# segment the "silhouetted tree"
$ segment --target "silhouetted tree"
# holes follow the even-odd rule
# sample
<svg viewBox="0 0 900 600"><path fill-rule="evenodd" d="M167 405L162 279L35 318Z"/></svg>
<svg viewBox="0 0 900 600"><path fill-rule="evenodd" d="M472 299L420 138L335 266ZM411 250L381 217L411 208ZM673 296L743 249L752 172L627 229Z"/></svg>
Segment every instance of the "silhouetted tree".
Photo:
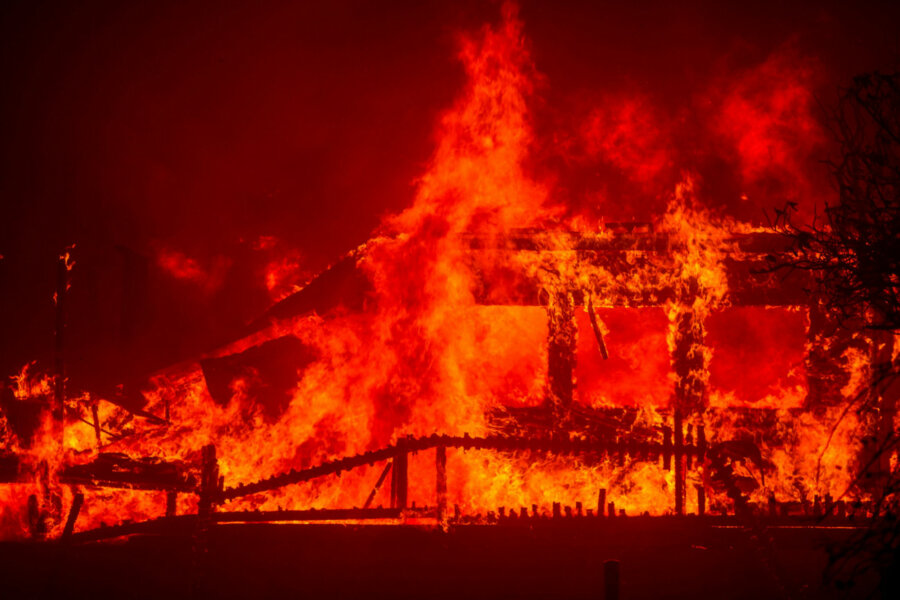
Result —
<svg viewBox="0 0 900 600"><path fill-rule="evenodd" d="M875 341L891 349L900 330L900 74L873 73L858 76L843 93L831 117L832 130L840 149L839 160L831 164L838 199L816 215L811 224L794 224L796 204L776 212L774 227L793 241L792 250L784 257L773 258L772 269L801 269L810 271L824 305L838 326L853 331L868 330ZM866 570L877 569L881 574L881 590L885 597L900 597L897 587L900 574L900 522L897 518L900 493L900 471L897 466L898 433L895 425L894 389L898 379L898 353L887 351L873 365L872 384L846 408L877 415L878 429L866 438L866 451L856 474L857 485L876 490L874 515L863 532L833 552L828 574L839 585L853 585Z"/></svg>

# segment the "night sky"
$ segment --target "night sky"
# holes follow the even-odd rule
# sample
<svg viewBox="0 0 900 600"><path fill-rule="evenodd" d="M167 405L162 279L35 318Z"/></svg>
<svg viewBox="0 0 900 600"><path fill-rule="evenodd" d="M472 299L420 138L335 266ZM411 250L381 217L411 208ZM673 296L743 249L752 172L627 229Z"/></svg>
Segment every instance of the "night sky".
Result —
<svg viewBox="0 0 900 600"><path fill-rule="evenodd" d="M32 358L49 366L53 343L53 302L56 256L75 243L69 326L69 373L75 386L104 386L190 357L225 340L273 302L264 277L266 264L290 256L298 283L366 240L382 219L411 203L416 176L426 170L441 112L451 106L465 83L457 57L458 35L498 20L495 2L88 2L5 2L0 13L2 159L0 181L0 375L9 376ZM745 220L762 222L766 210L786 200L802 200L808 207L829 193L825 161L831 153L824 118L802 141L789 145L791 173L757 169L729 149L723 127L739 128L721 107L772 78L785 89L802 84L815 100L807 116L818 119L855 73L897 69L899 8L867 3L749 3L742 9L727 3L534 2L522 2L520 13L539 77L532 109L537 140L532 170L572 212L612 218L648 218L632 206L634 197L653 209L684 167L702 172L709 205ZM651 131L630 155L612 161L584 139L588 124L627 102L635 103ZM635 158L660 164L649 174L634 169Z"/></svg>

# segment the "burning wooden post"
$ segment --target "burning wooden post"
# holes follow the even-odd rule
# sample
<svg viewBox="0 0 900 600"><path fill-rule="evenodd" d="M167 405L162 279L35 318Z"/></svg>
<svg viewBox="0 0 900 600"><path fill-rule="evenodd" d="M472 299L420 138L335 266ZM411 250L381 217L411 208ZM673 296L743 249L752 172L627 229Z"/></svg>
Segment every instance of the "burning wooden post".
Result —
<svg viewBox="0 0 900 600"><path fill-rule="evenodd" d="M408 493L408 454L405 450L395 457L392 472L391 497L391 508L405 509L407 507ZM402 447L406 445L401 442L398 446Z"/></svg>
<svg viewBox="0 0 900 600"><path fill-rule="evenodd" d="M568 414L574 397L574 377L576 361L576 338L575 307L572 295L566 291L555 291L550 293L547 306L548 320L548 390L553 412L554 425L558 427Z"/></svg>
<svg viewBox="0 0 900 600"><path fill-rule="evenodd" d="M700 285L695 277L691 277L679 285L676 291L676 308L670 316L674 321L670 325L674 330L674 347L671 358L676 377L676 384L673 399L675 472L675 511L679 516L684 514L686 475L687 464L684 445L684 421L686 416L700 413L705 409L706 393L706 362L704 352L704 341L705 333L702 318L694 308L700 292Z"/></svg>
<svg viewBox="0 0 900 600"><path fill-rule="evenodd" d="M76 492L66 521L62 535L62 540L68 540L71 536L74 530L74 526L85 498L81 492Z"/></svg>
<svg viewBox="0 0 900 600"><path fill-rule="evenodd" d="M697 484L695 487L697 494L698 516L705 516L705 508L706 504L705 500L705 487L701 484Z"/></svg>
<svg viewBox="0 0 900 600"><path fill-rule="evenodd" d="M440 523L443 523L446 510L447 498L446 455L446 446L436 446L436 476L437 518Z"/></svg>
<svg viewBox="0 0 900 600"><path fill-rule="evenodd" d="M675 471L674 475L675 481L675 511L677 515L684 515L684 509L686 474L684 455L682 421L680 409L676 408L675 413L674 444Z"/></svg>
<svg viewBox="0 0 900 600"><path fill-rule="evenodd" d="M208 540L210 528L213 522L213 507L218 498L219 486L219 469L216 454L216 448L212 443L203 447L202 451L201 478L199 484L198 510L196 528L193 539L193 566L192 573L193 577L192 586L195 597L203 597L202 586L207 568Z"/></svg>
<svg viewBox="0 0 900 600"><path fill-rule="evenodd" d="M218 480L219 470L216 455L216 449L214 445L210 444L203 447L202 452L201 478L200 483L198 506L198 521L202 524L209 525L210 518L216 498L218 489Z"/></svg>
<svg viewBox="0 0 900 600"><path fill-rule="evenodd" d="M668 426L663 426L663 468L667 471L671 470L672 446L672 429Z"/></svg>
<svg viewBox="0 0 900 600"><path fill-rule="evenodd" d="M596 339L601 356L604 360L608 360L609 356L607 347L595 313L589 296L587 302L587 307L590 323Z"/></svg>
<svg viewBox="0 0 900 600"><path fill-rule="evenodd" d="M368 509L374 500L376 495L386 478L389 472L391 472L393 464L392 462L388 462L382 471L375 485L371 491L364 504L362 509Z"/></svg>
<svg viewBox="0 0 900 600"><path fill-rule="evenodd" d="M177 509L177 492L173 490L169 490L166 494L166 517L172 517L176 515Z"/></svg>
<svg viewBox="0 0 900 600"><path fill-rule="evenodd" d="M605 515L606 503L606 488L601 488L598 493L597 517L602 517Z"/></svg>

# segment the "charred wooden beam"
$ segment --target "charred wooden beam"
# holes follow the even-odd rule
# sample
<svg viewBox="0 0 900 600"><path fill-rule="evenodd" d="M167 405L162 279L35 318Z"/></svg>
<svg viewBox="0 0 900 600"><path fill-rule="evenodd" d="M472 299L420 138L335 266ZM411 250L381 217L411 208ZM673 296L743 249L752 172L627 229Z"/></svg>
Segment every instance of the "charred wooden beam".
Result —
<svg viewBox="0 0 900 600"><path fill-rule="evenodd" d="M219 472L218 463L216 457L216 449L214 445L210 444L203 447L202 452L201 478L199 488L198 516L201 520L209 518L218 497L218 482Z"/></svg>
<svg viewBox="0 0 900 600"><path fill-rule="evenodd" d="M133 459L123 454L113 453L100 453L93 462L82 465L72 465L65 468L60 474L59 480L63 484L147 490L174 490L194 493L197 484L183 463L162 461L154 458Z"/></svg>
<svg viewBox="0 0 900 600"><path fill-rule="evenodd" d="M811 276L806 271L775 275L764 271L766 265L763 261L744 259L726 259L723 264L729 284L728 297L730 306L809 306L816 298L808 292L812 284ZM624 255L613 260L606 256L603 261L582 256L579 263L588 268L592 266L601 267L613 275L628 274L620 285L612 281L604 292L603 305L595 303L594 308L637 307L660 307L677 300L678 290L670 282L677 276L665 265L645 266L647 281L637 288L632 285L633 274L625 270L633 268ZM475 277L474 295L477 303L485 305L544 306L548 300L539 293L543 282L525 271L511 258L506 265L481 265L474 256L471 267ZM575 282L571 282L576 301L584 301Z"/></svg>
<svg viewBox="0 0 900 600"><path fill-rule="evenodd" d="M74 530L74 526L85 498L81 492L76 492L73 498L73 501L69 511L62 535L62 539L66 541L69 540Z"/></svg>
<svg viewBox="0 0 900 600"><path fill-rule="evenodd" d="M548 374L549 396L558 420L567 417L569 409L573 402L574 392L574 381L576 358L576 339L575 308L573 296L565 291L555 291L550 294L547 310L548 314Z"/></svg>
<svg viewBox="0 0 900 600"><path fill-rule="evenodd" d="M672 446L672 429L668 426L663 426L663 432L664 436L663 441L663 450L662 454L663 458L663 467L666 471L671 470Z"/></svg>
<svg viewBox="0 0 900 600"><path fill-rule="evenodd" d="M674 412L674 448L675 470L674 474L675 484L675 512L678 516L684 514L686 476L683 435L681 412L677 407Z"/></svg>
<svg viewBox="0 0 900 600"><path fill-rule="evenodd" d="M605 361L609 359L608 350L594 310L590 298L588 298L587 305L589 320L602 357Z"/></svg>
<svg viewBox="0 0 900 600"><path fill-rule="evenodd" d="M167 517L172 517L176 515L177 507L177 492L173 490L169 490L166 495L166 513L165 513Z"/></svg>
<svg viewBox="0 0 900 600"><path fill-rule="evenodd" d="M101 426L98 409L97 402L92 402L91 404L92 422L93 426L98 449L101 448L102 444Z"/></svg>
<svg viewBox="0 0 900 600"><path fill-rule="evenodd" d="M698 516L704 516L705 514L706 503L705 488L702 484L696 484L695 487L697 494Z"/></svg>
<svg viewBox="0 0 900 600"><path fill-rule="evenodd" d="M408 493L408 452L401 452L394 460L394 465L392 470L391 503L392 508L404 509L407 507Z"/></svg>
<svg viewBox="0 0 900 600"><path fill-rule="evenodd" d="M199 489L198 510L192 540L192 555L191 584L192 596L197 597L206 596L203 589L206 584L206 576L209 570L209 534L213 521L214 506L219 496L218 492L219 484L219 468L216 456L216 448L212 443L202 448L201 476Z"/></svg>
<svg viewBox="0 0 900 600"><path fill-rule="evenodd" d="M447 475L446 471L447 465L446 446L437 446L435 450L436 452L436 487L437 515L438 521L443 522L446 511L447 501Z"/></svg>
<svg viewBox="0 0 900 600"><path fill-rule="evenodd" d="M365 502L363 508L365 509L370 507L376 496L376 495L392 468L393 462L388 462L384 468Z"/></svg>

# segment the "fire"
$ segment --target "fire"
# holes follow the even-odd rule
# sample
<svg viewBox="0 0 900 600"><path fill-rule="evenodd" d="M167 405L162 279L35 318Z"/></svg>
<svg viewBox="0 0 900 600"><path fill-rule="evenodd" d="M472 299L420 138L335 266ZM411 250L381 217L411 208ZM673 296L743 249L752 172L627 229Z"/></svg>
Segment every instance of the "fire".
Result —
<svg viewBox="0 0 900 600"><path fill-rule="evenodd" d="M162 458L181 465L197 480L204 446L215 444L220 476L228 489L432 435L526 438L542 427L548 439L587 443L603 437L659 444L666 427L697 441L702 425L743 469L754 503L804 501L814 495L841 497L851 487L860 423L835 405L811 406L805 351L812 317L794 305L735 307L747 290L733 267L760 254L741 247L740 237L759 233L704 206L698 177L687 173L667 199L667 211L651 224L589 226L583 215L565 220L566 208L553 203L550 184L533 177L527 165L535 142L529 111L537 77L515 7L505 4L501 23L463 41L460 55L468 80L459 101L440 118L438 145L409 208L385 220L377 235L344 259L368 284L361 311L342 306L273 321L269 327L193 364L158 373L144 392L145 405L134 415L111 399L85 394L68 399L63 440L56 439L49 420L42 424L22 471L38 482L3 486L3 536L24 535L20 507L34 494L45 505L72 503L72 490L59 482L67 465L89 465L100 453ZM447 502L469 516L503 509L550 512L553 503L597 508L598 492L626 514L671 514L677 486L703 487L712 506L730 502L712 483L710 460L668 469L636 452L626 455L447 448ZM389 504L388 485L372 492L384 466L378 463L224 501L226 510L270 510L344 507ZM650 134L638 137L634 131L653 127L634 104L596 110L590 120L591 148L641 180L671 165ZM89 489L77 528L159 516L167 509L164 491ZM799 349L777 355L784 368L773 366L765 353L789 344L758 336L760 381L733 383L747 356L718 355L715 340L728 336L729 316L772 323ZM241 366L241 372L215 387L212 372L243 352L262 351L274 342L290 350L285 389L276 389L264 369L275 369L268 359ZM435 503L437 448L410 455L409 498L420 507ZM212 289L221 278L217 266L209 269L180 252L163 250L158 263L174 277ZM756 170L763 138L780 127L786 100L776 96L770 106L776 115L738 140L749 172ZM302 261L291 254L269 263L264 283L277 300L290 295ZM51 379L35 379L31 363L13 381L16 401L52 396ZM866 379L864 350L855 347L844 350L849 376L840 389L850 397ZM758 120L739 89L729 96L725 113ZM739 409L753 409L769 421L767 430L745 421ZM177 511L197 511L197 499L181 493ZM61 533L60 521L48 524L51 536ZM697 500L687 495L687 510L697 510Z"/></svg>

